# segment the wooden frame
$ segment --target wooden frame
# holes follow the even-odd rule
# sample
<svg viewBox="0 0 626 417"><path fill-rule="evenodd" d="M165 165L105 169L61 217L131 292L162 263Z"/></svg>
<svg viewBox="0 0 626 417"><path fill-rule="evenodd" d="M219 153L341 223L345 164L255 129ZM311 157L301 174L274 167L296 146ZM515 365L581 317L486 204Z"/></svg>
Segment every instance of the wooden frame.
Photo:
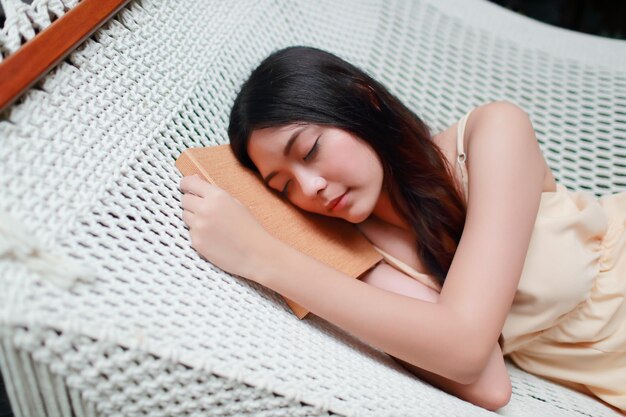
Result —
<svg viewBox="0 0 626 417"><path fill-rule="evenodd" d="M87 38L131 0L83 0L73 8L39 33L15 52L7 57L0 65L0 114L30 87L39 80L83 41Z"/></svg>

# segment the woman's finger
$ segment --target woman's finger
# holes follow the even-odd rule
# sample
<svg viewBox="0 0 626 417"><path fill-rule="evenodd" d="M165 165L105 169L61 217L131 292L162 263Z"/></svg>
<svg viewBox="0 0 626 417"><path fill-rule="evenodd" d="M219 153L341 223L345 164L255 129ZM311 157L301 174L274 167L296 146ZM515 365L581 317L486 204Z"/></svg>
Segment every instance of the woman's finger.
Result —
<svg viewBox="0 0 626 417"><path fill-rule="evenodd" d="M190 176L186 176L181 179L179 185L181 192L186 193L190 193L203 198L206 194L207 186L209 183L196 174Z"/></svg>
<svg viewBox="0 0 626 417"><path fill-rule="evenodd" d="M200 212L200 208L204 198L199 197L196 195L189 193L184 193L181 199L181 205L183 209L188 211L194 214Z"/></svg>
<svg viewBox="0 0 626 417"><path fill-rule="evenodd" d="M191 229L193 225L194 215L193 213L187 210L183 210L182 217L183 220L186 225Z"/></svg>

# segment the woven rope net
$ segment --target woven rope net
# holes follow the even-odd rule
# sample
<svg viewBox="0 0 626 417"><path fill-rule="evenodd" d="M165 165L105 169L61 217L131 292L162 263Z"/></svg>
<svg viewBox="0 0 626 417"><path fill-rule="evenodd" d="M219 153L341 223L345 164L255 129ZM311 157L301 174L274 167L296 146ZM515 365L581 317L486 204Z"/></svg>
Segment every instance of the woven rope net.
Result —
<svg viewBox="0 0 626 417"><path fill-rule="evenodd" d="M455 121L470 108L493 100L510 99L529 113L545 155L560 184L600 195L626 189L626 44L549 27L482 1L246 1L136 0L123 9L0 116L0 366L16 415L280 416L491 415L412 376L384 353L314 315L298 321L280 296L259 285L228 274L201 259L191 247L181 215L178 171L173 162L185 148L225 144L228 113L239 86L260 60L278 48L298 44L322 47L356 64L384 83L437 132ZM507 362L513 384L513 400L498 413L509 416L612 416L618 414L593 399L524 372ZM8 16L0 36L0 49L5 57L77 3L36 0L30 5L1 0Z"/></svg>

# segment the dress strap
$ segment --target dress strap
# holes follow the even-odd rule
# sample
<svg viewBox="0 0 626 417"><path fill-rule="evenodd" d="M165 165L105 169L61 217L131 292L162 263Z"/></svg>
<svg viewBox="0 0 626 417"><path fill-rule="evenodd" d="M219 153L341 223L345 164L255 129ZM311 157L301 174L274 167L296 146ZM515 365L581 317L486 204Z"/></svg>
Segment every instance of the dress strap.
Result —
<svg viewBox="0 0 626 417"><path fill-rule="evenodd" d="M431 275L425 274L415 270L415 269L378 247L379 246L374 245L374 249L378 251L383 257L387 263L419 282L436 291L440 293L442 288L438 281Z"/></svg>
<svg viewBox="0 0 626 417"><path fill-rule="evenodd" d="M460 167L462 178L463 186L465 197L466 203L468 196L468 176L465 162L467 158L466 154L464 150L464 136L465 126L468 118L470 114L474 109L472 108L461 118L457 126L457 161Z"/></svg>

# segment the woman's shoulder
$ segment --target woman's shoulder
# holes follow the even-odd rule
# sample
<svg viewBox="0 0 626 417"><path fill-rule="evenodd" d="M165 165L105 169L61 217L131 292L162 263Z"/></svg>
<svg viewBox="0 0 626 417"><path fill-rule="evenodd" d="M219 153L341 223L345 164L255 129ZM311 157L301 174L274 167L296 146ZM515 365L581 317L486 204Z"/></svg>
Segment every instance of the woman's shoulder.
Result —
<svg viewBox="0 0 626 417"><path fill-rule="evenodd" d="M495 112L501 113L504 115L513 115L520 114L528 116L525 110L520 106L508 100L494 100L477 106L472 109L472 114L483 114Z"/></svg>
<svg viewBox="0 0 626 417"><path fill-rule="evenodd" d="M503 128L515 130L524 128L532 123L528 114L523 108L507 100L502 100L498 101L493 101L474 108L471 113L466 123L466 131L464 141L465 149L468 149L473 136L477 135L484 129L490 129L492 125L497 124ZM542 152L544 176L543 192L556 192L557 184L555 177ZM537 140L535 135L534 140Z"/></svg>
<svg viewBox="0 0 626 417"><path fill-rule="evenodd" d="M495 120L499 123L522 123L530 118L528 115L519 105L507 100L492 101L473 108L466 122L465 128L466 136L471 136L472 132L487 124L493 123Z"/></svg>
<svg viewBox="0 0 626 417"><path fill-rule="evenodd" d="M458 166L457 161L458 154L461 150L461 145L464 152L468 152L474 135L481 130L481 126L485 126L495 121L503 126L510 126L523 121L523 117L527 117L526 113L518 106L511 102L503 100L486 103L472 108L450 126L432 137L432 141L440 150L451 168L452 167ZM459 189L463 191L462 174L457 168L455 171L455 180ZM461 139L462 143L458 143L457 138L460 133L464 134ZM465 116L467 116L464 127L460 126ZM468 153L467 158L472 158ZM472 164L468 160L467 164Z"/></svg>
<svg viewBox="0 0 626 417"><path fill-rule="evenodd" d="M504 124L509 124L513 122L518 121L524 117L528 117L522 108L509 101L503 100L493 101L472 108L466 113L447 128L433 136L433 142L443 151L445 155L450 161L454 161L458 150L456 138L459 132L459 124L464 116L468 115L465 123L463 141L463 149L467 150L471 135L478 129L483 126L496 120Z"/></svg>

